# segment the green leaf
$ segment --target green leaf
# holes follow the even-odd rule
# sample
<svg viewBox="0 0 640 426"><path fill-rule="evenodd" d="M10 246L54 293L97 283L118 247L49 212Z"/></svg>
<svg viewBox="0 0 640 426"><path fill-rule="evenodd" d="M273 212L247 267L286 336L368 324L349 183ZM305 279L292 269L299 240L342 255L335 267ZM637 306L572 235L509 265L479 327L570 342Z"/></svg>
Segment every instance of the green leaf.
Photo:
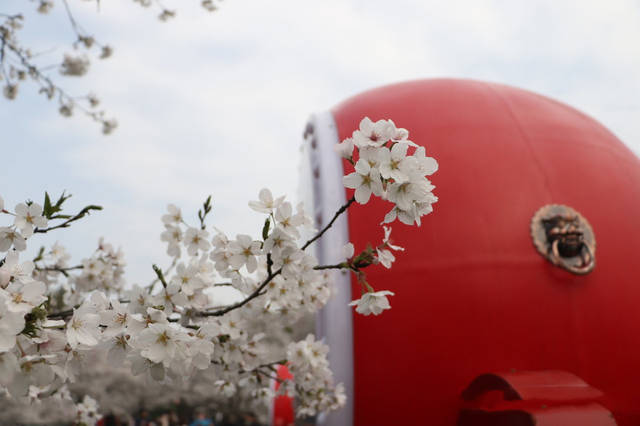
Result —
<svg viewBox="0 0 640 426"><path fill-rule="evenodd" d="M37 255L33 260L33 263L35 263L41 260L42 260L44 254L45 248L44 246L41 246Z"/></svg>
<svg viewBox="0 0 640 426"><path fill-rule="evenodd" d="M63 192L58 200L55 205L58 209L57 211L60 211L63 203L72 196L71 194L67 195L66 196L64 190Z"/></svg>
<svg viewBox="0 0 640 426"><path fill-rule="evenodd" d="M52 207L49 195L46 191L45 193L45 197L44 201L43 214L45 217L50 219L51 215L53 214Z"/></svg>
<svg viewBox="0 0 640 426"><path fill-rule="evenodd" d="M262 236L264 241L265 240L268 238L270 226L270 219L271 218L267 217L264 224L262 231Z"/></svg>
<svg viewBox="0 0 640 426"><path fill-rule="evenodd" d="M62 205L65 201L71 197L71 195L65 195L64 190L63 192L54 205L52 204L48 192L45 192L45 197L43 211L43 216L49 219L64 219L69 218L72 216L60 215L55 214L62 211Z"/></svg>

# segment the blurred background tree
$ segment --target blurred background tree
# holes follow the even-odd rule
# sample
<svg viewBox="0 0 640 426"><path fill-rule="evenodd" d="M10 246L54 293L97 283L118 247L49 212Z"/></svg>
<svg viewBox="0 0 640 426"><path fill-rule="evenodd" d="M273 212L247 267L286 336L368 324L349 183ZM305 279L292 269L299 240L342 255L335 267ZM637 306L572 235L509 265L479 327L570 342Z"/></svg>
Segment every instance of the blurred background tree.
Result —
<svg viewBox="0 0 640 426"><path fill-rule="evenodd" d="M72 116L74 111L78 111L100 124L104 134L110 134L117 126L116 118L109 118L104 110L100 108L100 101L97 95L92 92L81 95L75 95L67 92L59 79L65 77L77 78L86 75L93 60L98 59L102 60L112 57L114 50L112 46L101 41L90 29L86 29L74 16L71 0L30 0L31 5L25 3L22 7L33 7L41 15L51 15L56 21L56 32L63 25L68 25L76 38L69 40L68 51L61 56L55 53L55 46L43 45L36 46L23 42L23 33L25 25L25 10L9 11L0 9L0 72L0 79L3 83L3 96L11 101L16 98L25 82L31 81L46 99L57 101L59 113L66 118ZM165 22L175 17L177 12L166 7L159 0L131 0L136 3L155 12L159 20ZM211 12L218 8L213 0L199 0L204 10ZM54 8L63 8L66 23L60 22L60 15L51 13ZM97 14L100 10L100 0L82 0L95 4ZM39 29L31 28L34 32Z"/></svg>

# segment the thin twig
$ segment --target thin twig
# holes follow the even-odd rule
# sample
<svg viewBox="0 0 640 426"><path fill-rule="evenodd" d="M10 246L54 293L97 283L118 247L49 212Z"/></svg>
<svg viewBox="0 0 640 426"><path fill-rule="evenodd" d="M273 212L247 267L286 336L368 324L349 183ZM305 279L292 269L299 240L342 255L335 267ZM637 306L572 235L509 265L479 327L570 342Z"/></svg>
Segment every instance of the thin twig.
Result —
<svg viewBox="0 0 640 426"><path fill-rule="evenodd" d="M69 316L73 315L75 307L71 309L68 309L63 311L55 312L56 313L47 314L47 318L49 319L53 319L58 318L63 319Z"/></svg>
<svg viewBox="0 0 640 426"><path fill-rule="evenodd" d="M251 370L242 370L244 369L239 370L239 373L242 374L247 372L251 372L262 368L266 368L273 369L273 366L278 365L283 365L287 363L287 359L281 359L283 360L274 361L269 363L265 363L258 366Z"/></svg>
<svg viewBox="0 0 640 426"><path fill-rule="evenodd" d="M73 270L83 269L85 267L82 265L75 265L77 266L69 267L62 267L54 266L44 267L40 267L36 266L34 269L38 271L44 271L57 272L61 273L66 276L68 276L68 271Z"/></svg>
<svg viewBox="0 0 640 426"><path fill-rule="evenodd" d="M33 231L36 233L45 233L56 229L69 227L71 223L80 219L89 214L93 210L102 210L102 206L93 205L89 205L81 210L81 211L74 216L68 219L64 222L56 226L50 227L43 229L39 229L37 228Z"/></svg>
<svg viewBox="0 0 640 426"><path fill-rule="evenodd" d="M98 112L90 110L81 104L73 101L73 97L64 90L43 73L40 68L33 64L31 62L19 47L13 45L9 40L5 38L2 32L0 32L0 37L8 49L17 57L21 64L40 86L43 91L54 93L52 92L57 92L62 100L66 100L73 103L73 106L77 108L92 119L105 125L108 121ZM2 67L4 71L4 63L5 57L2 61Z"/></svg>
<svg viewBox="0 0 640 426"><path fill-rule="evenodd" d="M347 203L340 208L335 214L329 223L317 234L311 239L304 244L301 249L304 250L311 244L321 237L333 224L341 214L345 212L351 205L355 200L355 195L349 199Z"/></svg>
<svg viewBox="0 0 640 426"><path fill-rule="evenodd" d="M47 314L47 318L49 319L58 318L63 319L69 316L73 315L74 309L78 309L81 305L79 304L77 305L76 305L72 308L65 310L57 312ZM122 303L130 303L130 301L125 299L120 299L119 302Z"/></svg>
<svg viewBox="0 0 640 426"><path fill-rule="evenodd" d="M81 36L79 28L77 23L72 14L69 6L67 0L63 0L63 3L69 20L75 33L79 37Z"/></svg>
<svg viewBox="0 0 640 426"><path fill-rule="evenodd" d="M339 263L341 264L327 265L320 265L313 267L314 270L318 270L337 269L347 269L350 267L345 263Z"/></svg>
<svg viewBox="0 0 640 426"><path fill-rule="evenodd" d="M243 300L227 307L222 309L210 312L203 312L199 313L199 316L205 316L203 317L214 316L221 316L231 311L241 307L262 294L262 290L268 285L270 281L282 272L282 267L272 274L268 275L258 288Z"/></svg>

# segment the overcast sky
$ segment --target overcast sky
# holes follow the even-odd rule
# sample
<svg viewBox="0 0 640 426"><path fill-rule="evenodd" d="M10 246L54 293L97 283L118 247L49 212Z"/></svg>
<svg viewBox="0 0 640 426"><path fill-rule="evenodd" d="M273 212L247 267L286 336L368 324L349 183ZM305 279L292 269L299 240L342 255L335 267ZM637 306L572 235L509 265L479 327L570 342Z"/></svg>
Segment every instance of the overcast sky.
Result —
<svg viewBox="0 0 640 426"><path fill-rule="evenodd" d="M230 234L241 233L259 234L261 216L246 207L264 185L281 194L296 195L301 133L309 114L327 109L346 98L369 88L410 79L442 77L464 77L514 85L558 99L592 115L615 133L636 152L640 152L640 0L554 1L296 0L225 0L213 15L200 10L197 0L165 0L165 5L178 11L175 20L160 24L152 11L143 9L129 0L102 0L99 13L93 1L69 0L78 20L100 40L116 47L112 59L93 63L88 76L75 80L50 73L74 94L95 91L120 124L112 136L103 137L98 126L83 117L61 118L55 104L44 101L32 86L22 86L17 101L0 100L0 119L2 155L0 194L10 206L29 197L40 202L45 190L56 195L65 189L75 195L68 205L75 208L98 202L106 208L69 230L39 238L32 245L61 241L78 260L92 251L101 235L126 251L129 283L145 283L152 278L151 262L166 265L168 259L158 238L162 228L160 218L169 202L179 204L195 224L197 207L208 194L214 195L213 224ZM74 38L59 3L46 18L30 12L36 6L22 0L1 0L0 13L25 12L26 24L22 35L39 51L53 49L44 58L56 64Z"/></svg>

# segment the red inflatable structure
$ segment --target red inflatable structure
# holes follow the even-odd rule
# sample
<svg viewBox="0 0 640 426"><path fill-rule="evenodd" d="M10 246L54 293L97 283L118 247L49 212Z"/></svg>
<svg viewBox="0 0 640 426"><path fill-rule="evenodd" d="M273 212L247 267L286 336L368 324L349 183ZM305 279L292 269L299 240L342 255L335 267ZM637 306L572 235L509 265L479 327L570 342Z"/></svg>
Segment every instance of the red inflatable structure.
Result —
<svg viewBox="0 0 640 426"><path fill-rule="evenodd" d="M333 145L351 134L365 115L374 120L389 118L409 131L411 140L426 147L427 156L436 157L441 169L431 177L439 201L419 228L393 222L393 241L406 248L390 270L380 267L367 269L368 280L376 289L392 290L391 309L378 316L360 316L346 306L352 298L349 277L336 272L336 295L317 320L319 333L331 347L330 362L349 393L349 405L339 412L318 420L318 424L371 426L382 425L624 425L640 425L640 272L640 161L612 133L590 117L566 105L540 95L507 86L467 80L440 79L410 82L379 88L351 98L330 111L313 116L305 132L311 165L307 183L312 189L317 225L325 224L350 195L342 186L341 177L353 169L333 152ZM354 205L320 245L317 254L322 264L340 260L340 246L351 240L359 250L382 239L381 221L391 205L376 198L365 206ZM356 282L352 294L360 294Z"/></svg>

